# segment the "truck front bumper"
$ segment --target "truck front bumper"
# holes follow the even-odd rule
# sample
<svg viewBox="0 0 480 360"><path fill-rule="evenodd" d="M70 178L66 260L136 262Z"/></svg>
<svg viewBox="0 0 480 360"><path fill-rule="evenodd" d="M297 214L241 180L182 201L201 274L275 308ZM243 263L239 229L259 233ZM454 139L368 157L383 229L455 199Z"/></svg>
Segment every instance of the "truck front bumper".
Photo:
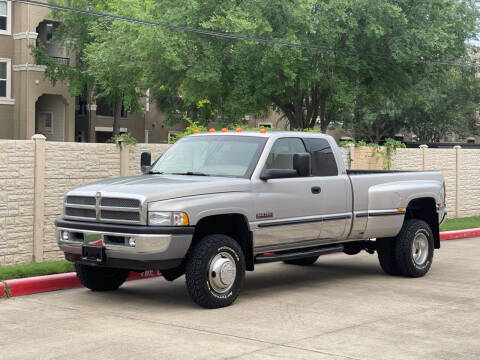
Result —
<svg viewBox="0 0 480 360"><path fill-rule="evenodd" d="M67 260L98 266L102 266L142 271L151 269L164 270L174 268L180 265L190 246L193 237L194 227L165 227L110 224L57 219L55 223L56 227L56 236L59 247L65 254ZM97 247L99 255L94 257L88 256L88 250L95 252Z"/></svg>

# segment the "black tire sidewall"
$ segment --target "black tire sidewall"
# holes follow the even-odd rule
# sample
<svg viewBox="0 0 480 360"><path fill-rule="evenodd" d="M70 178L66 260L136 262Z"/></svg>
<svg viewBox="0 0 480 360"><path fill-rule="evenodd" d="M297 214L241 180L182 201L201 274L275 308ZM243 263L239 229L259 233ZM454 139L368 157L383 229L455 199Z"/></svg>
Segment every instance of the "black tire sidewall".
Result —
<svg viewBox="0 0 480 360"><path fill-rule="evenodd" d="M420 277L425 275L429 270L433 261L434 250L433 235L428 224L425 221L416 219L409 219L405 224L396 240L395 256L398 269L402 275L410 277ZM413 258L413 254L412 252L414 240L419 233L423 233L427 237L428 243L428 253L426 261L421 265L416 264Z"/></svg>
<svg viewBox="0 0 480 360"><path fill-rule="evenodd" d="M234 239L226 235L220 234L206 235L194 246L188 256L186 267L186 283L188 291L192 300L202 307L209 308L219 308L227 306L233 303L237 297L243 285L245 274L245 258L241 247ZM235 264L236 274L233 286L226 293L217 293L209 283L209 267L213 258L221 252L225 252L231 255Z"/></svg>

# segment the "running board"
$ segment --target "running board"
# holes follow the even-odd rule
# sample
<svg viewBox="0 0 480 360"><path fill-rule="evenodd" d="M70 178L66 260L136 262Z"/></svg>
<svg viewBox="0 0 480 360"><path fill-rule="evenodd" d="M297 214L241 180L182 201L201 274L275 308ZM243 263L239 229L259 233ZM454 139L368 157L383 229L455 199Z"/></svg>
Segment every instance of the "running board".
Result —
<svg viewBox="0 0 480 360"><path fill-rule="evenodd" d="M335 246L326 247L310 249L302 251L298 251L285 253L278 253L266 256L255 256L255 264L292 260L323 255L343 251L344 248L343 245L337 245Z"/></svg>

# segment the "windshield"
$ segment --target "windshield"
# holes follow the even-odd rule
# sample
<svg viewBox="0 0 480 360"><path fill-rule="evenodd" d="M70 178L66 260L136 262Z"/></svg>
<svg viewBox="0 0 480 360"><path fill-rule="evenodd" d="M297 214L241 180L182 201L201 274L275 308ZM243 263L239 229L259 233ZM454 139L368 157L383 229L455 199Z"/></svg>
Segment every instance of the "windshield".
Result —
<svg viewBox="0 0 480 360"><path fill-rule="evenodd" d="M176 143L158 159L152 168L151 173L174 174L205 176L216 176L239 177L249 178L251 175L260 156L267 139L258 137L248 136L237 136L233 135L217 136L186 137L180 140Z"/></svg>

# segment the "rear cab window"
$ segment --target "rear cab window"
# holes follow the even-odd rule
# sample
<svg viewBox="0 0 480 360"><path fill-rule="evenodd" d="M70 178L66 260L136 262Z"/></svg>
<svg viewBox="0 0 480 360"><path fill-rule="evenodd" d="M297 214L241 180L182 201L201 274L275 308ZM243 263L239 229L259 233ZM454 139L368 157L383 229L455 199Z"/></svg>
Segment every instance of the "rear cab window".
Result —
<svg viewBox="0 0 480 360"><path fill-rule="evenodd" d="M330 145L326 139L320 138L304 138L305 143L309 152L311 155L312 176L338 176L338 169L336 160L332 149Z"/></svg>

